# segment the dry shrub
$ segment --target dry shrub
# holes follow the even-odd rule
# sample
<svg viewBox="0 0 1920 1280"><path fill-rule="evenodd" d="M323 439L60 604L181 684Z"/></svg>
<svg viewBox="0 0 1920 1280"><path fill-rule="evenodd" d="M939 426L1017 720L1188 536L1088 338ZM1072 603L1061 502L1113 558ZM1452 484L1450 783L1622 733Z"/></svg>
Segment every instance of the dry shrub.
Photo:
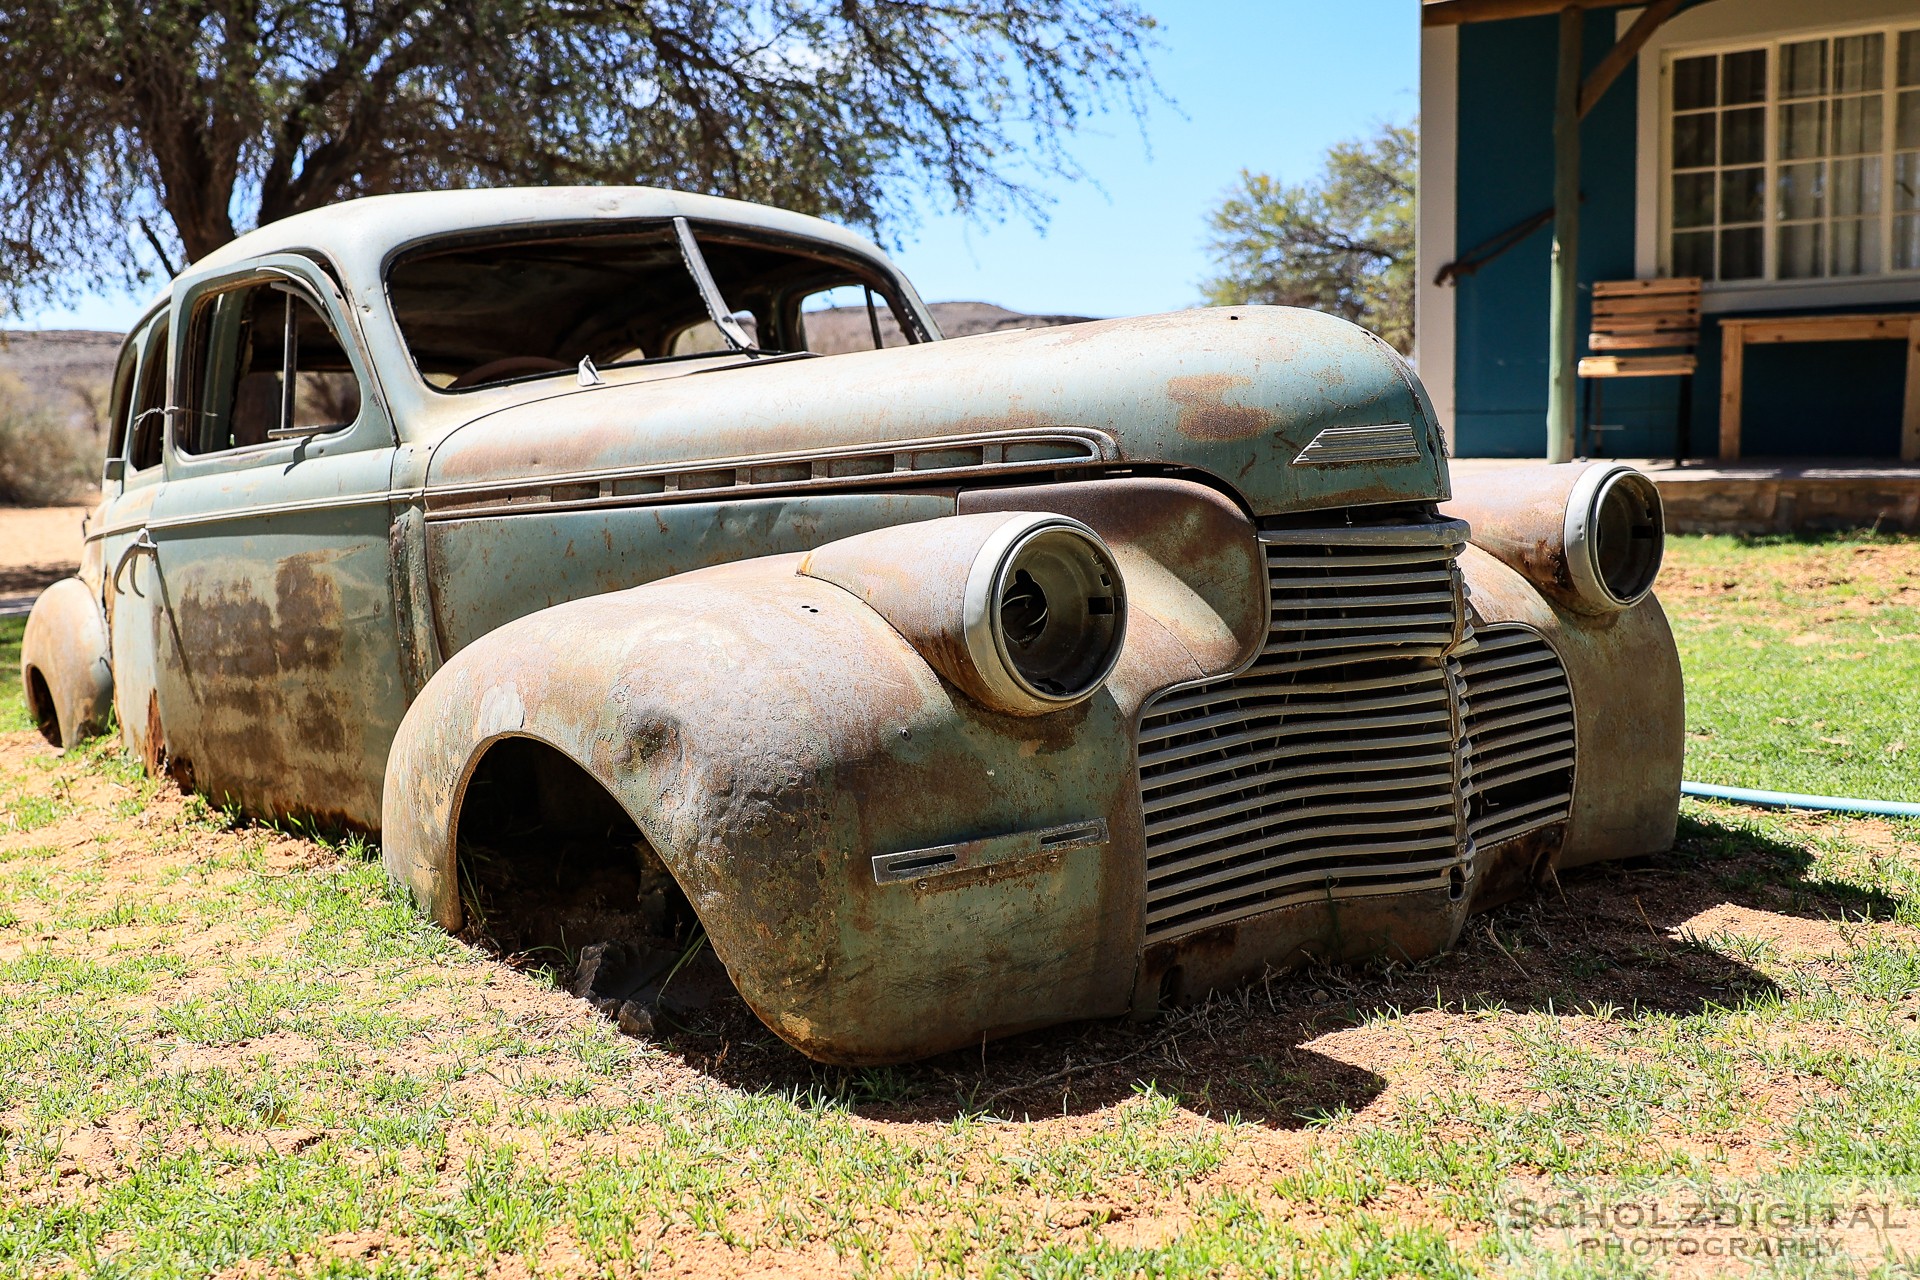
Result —
<svg viewBox="0 0 1920 1280"><path fill-rule="evenodd" d="M91 481L91 455L86 450L87 438L61 422L55 414L32 400L17 380L0 376L0 504L28 506L58 505L76 499Z"/></svg>

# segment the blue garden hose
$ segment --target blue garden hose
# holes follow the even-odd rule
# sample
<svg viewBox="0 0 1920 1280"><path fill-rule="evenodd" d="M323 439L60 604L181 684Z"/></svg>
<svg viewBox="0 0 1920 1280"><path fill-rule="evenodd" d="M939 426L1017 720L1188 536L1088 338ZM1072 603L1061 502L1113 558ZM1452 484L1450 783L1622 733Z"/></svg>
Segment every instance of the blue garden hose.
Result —
<svg viewBox="0 0 1920 1280"><path fill-rule="evenodd" d="M1898 817L1920 817L1920 803L1887 801L1789 793L1728 787L1683 781L1680 790L1685 795L1765 807L1788 808L1869 814Z"/></svg>

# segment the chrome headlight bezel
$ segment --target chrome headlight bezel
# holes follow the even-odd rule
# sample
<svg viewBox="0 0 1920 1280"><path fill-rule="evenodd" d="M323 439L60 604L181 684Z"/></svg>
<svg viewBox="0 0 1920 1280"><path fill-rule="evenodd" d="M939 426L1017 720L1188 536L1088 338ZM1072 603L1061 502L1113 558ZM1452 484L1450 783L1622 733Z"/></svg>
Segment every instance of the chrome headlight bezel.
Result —
<svg viewBox="0 0 1920 1280"><path fill-rule="evenodd" d="M1652 591L1664 554L1664 511L1656 484L1642 472L1623 464L1588 467L1569 492L1562 535L1567 569L1581 598L1606 611L1624 610L1637 604Z"/></svg>
<svg viewBox="0 0 1920 1280"><path fill-rule="evenodd" d="M1079 520L1053 514L1031 513L1005 522L982 543L971 564L963 594L963 638L966 655L982 691L996 708L1018 714L1043 714L1087 699L1103 684L1120 656L1126 633L1125 587L1116 557L1097 533ZM1035 592L1041 609L1040 631L1024 637L1014 632Z"/></svg>

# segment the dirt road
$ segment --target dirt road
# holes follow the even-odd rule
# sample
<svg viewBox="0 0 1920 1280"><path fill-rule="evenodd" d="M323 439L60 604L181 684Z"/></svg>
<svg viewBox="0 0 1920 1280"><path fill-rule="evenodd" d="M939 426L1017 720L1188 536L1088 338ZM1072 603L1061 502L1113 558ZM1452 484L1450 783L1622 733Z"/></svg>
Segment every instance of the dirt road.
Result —
<svg viewBox="0 0 1920 1280"><path fill-rule="evenodd" d="M41 589L60 578L72 574L78 566L82 539L82 520L91 507L83 505L44 508L0 507L0 617L24 612Z"/></svg>

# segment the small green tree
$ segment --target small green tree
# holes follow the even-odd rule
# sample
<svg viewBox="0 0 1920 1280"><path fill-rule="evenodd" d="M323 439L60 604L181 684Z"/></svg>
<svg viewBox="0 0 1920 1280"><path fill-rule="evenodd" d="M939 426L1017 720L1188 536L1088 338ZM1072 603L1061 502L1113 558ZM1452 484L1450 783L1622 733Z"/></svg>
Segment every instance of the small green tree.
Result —
<svg viewBox="0 0 1920 1280"><path fill-rule="evenodd" d="M1403 353L1412 350L1417 124L1384 126L1371 138L1344 140L1329 149L1321 172L1305 183L1286 186L1269 175L1245 170L1210 216L1210 249L1217 274L1202 285L1207 302L1218 305L1257 303L1307 307L1332 313L1371 329Z"/></svg>

